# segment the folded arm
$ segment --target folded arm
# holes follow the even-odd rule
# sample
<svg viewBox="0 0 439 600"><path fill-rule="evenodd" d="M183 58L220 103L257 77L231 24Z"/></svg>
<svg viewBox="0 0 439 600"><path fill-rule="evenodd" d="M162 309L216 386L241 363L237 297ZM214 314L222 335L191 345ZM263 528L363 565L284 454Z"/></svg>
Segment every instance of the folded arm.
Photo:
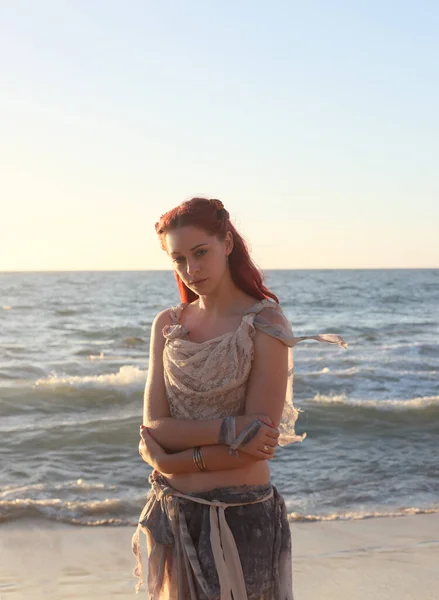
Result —
<svg viewBox="0 0 439 600"><path fill-rule="evenodd" d="M168 452L177 452L197 446L204 446L215 445L218 441L222 418L206 420L183 419L171 417L165 392L163 358L165 339L162 332L163 327L172 323L168 309L158 314L153 321L151 334L148 375L144 395L143 424L148 427L156 441ZM252 413L246 410L246 415L236 417L236 436L250 421L250 415L257 416L268 425L272 424L270 419L261 411Z"/></svg>
<svg viewBox="0 0 439 600"><path fill-rule="evenodd" d="M246 404L244 417L249 422L257 415L267 415L275 428L279 425L284 405L288 374L288 349L281 341L257 330L254 337L254 355L247 388ZM273 457L277 446L278 430L267 426L264 439L260 433L251 441L245 447L246 451L238 450L238 456L230 456L228 446L208 442L202 443L188 436L186 440L188 445L184 450L172 453L161 453L156 468L166 474L175 473L196 472L198 469L193 460L193 446L203 446L202 451L204 461L209 471L234 469L244 467L260 460L266 460ZM268 309L268 315L263 315L275 324L282 319L273 311ZM148 426L154 439L161 445L157 430ZM223 419L218 419L217 430L210 429L217 441L219 433L219 425ZM183 431L177 426L183 421L175 419L178 430L174 435L181 436ZM263 449L264 445L269 445L271 449L268 455ZM201 423L196 421L186 421L188 425ZM212 423L204 420L201 424Z"/></svg>
<svg viewBox="0 0 439 600"><path fill-rule="evenodd" d="M145 462L165 475L180 473L189 473L200 472L193 459L193 449L189 449L175 453L159 453L151 460L151 444L145 444L139 444L139 452ZM229 455L229 450L226 445L204 445L201 450L204 462L208 471L229 470L249 466L261 460L266 460L272 457L258 458L238 450L238 456L233 456Z"/></svg>

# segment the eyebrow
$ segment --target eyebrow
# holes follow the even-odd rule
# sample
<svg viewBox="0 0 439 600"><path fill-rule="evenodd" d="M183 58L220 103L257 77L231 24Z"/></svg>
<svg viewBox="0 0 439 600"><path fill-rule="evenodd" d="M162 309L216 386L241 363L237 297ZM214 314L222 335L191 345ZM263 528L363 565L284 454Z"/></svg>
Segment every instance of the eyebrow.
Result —
<svg viewBox="0 0 439 600"><path fill-rule="evenodd" d="M190 251L192 251L201 246L206 245L208 244L206 243L202 243L200 244L199 244L190 249ZM181 252L176 250L172 252L171 251L171 255L177 254L181 254Z"/></svg>

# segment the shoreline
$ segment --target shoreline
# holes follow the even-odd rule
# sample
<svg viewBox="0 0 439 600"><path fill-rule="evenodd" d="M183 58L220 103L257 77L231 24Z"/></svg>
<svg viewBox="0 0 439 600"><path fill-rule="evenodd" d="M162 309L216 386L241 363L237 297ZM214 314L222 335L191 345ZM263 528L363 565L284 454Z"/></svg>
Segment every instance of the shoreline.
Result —
<svg viewBox="0 0 439 600"><path fill-rule="evenodd" d="M298 522L291 523L293 573L295 600L369 600L373 597L382 600L411 600L418 597L424 600L439 600L439 576L436 571L439 560L439 513L403 516L405 518L383 517L375 519ZM144 586L136 597L135 591L136 578L131 575L135 562L131 549L131 539L136 527L126 526L98 526L94 527L28 519L21 519L0 524L0 600L23 600L30 597L34 600L90 600L115 598L125 600L147 596ZM142 554L146 563L145 537L141 535Z"/></svg>

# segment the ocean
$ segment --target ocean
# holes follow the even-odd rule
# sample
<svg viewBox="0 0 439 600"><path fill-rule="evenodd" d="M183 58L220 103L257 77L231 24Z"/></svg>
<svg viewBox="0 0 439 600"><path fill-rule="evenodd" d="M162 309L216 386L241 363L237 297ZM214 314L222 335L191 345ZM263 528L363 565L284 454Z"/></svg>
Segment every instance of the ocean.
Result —
<svg viewBox="0 0 439 600"><path fill-rule="evenodd" d="M152 320L158 311L180 303L174 278L171 271L43 272L0 273L0 522L29 518L87 525L135 525L147 494L150 469L137 453ZM284 497L291 521L376 518L439 511L439 269L363 270L266 270L266 284L277 294L296 336L338 332L349 344L347 350L308 339L294 347L295 370L294 403L303 410L295 428L308 436L303 442L279 449L271 462L272 480Z"/></svg>

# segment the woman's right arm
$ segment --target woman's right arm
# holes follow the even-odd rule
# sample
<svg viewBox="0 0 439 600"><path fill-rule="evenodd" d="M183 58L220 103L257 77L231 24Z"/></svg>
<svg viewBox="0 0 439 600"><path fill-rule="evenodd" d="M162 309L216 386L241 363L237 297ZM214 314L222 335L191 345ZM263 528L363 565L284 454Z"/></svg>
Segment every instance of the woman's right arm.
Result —
<svg viewBox="0 0 439 600"><path fill-rule="evenodd" d="M176 452L199 446L205 446L217 444L219 436L220 427L223 419L219 418L207 420L183 419L171 417L168 402L166 398L164 378L163 353L166 340L162 332L164 326L172 324L169 308L158 314L153 321L151 333L148 375L145 387L144 398L143 423L149 430L154 439L169 452ZM272 419L263 415L244 415L236 417L236 436L249 423L257 417L264 421L268 426L261 428L259 435L264 435L262 429L271 429L268 425Z"/></svg>
<svg viewBox="0 0 439 600"><path fill-rule="evenodd" d="M207 445L216 443L218 439L221 419L217 419L206 421L200 421L172 418L170 414L169 405L166 398L164 378L163 353L166 340L162 332L164 326L172 324L169 308L157 314L153 322L151 332L148 374L144 394L143 424L147 426L154 438L168 451L180 451L196 445Z"/></svg>

